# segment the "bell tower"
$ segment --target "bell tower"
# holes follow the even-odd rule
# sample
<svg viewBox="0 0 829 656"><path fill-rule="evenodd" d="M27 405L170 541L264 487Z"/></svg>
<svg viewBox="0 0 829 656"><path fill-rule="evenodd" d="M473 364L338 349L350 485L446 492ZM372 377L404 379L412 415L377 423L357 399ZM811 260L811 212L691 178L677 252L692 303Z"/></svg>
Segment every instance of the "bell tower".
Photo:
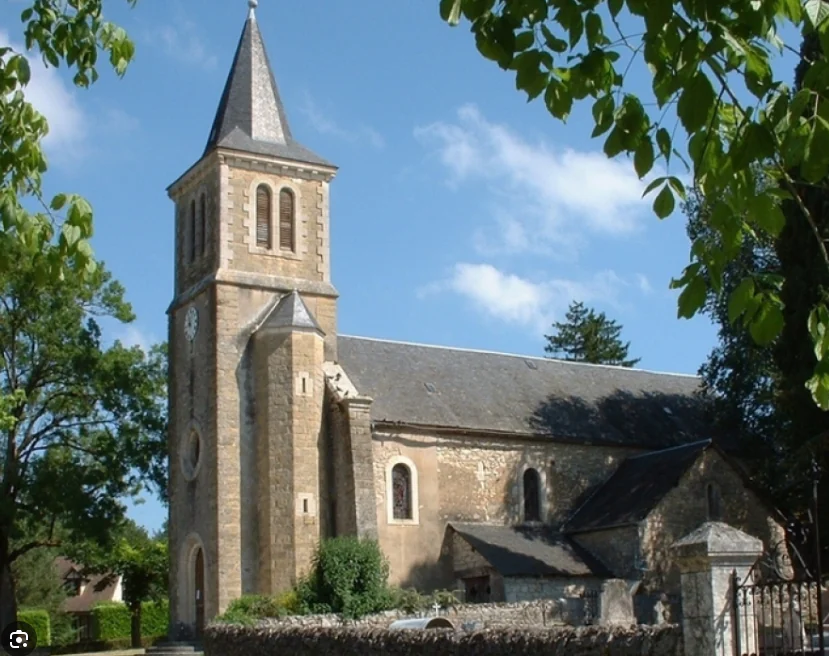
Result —
<svg viewBox="0 0 829 656"><path fill-rule="evenodd" d="M304 570L310 545L319 538L317 442L322 420L322 362L336 359L336 291L330 281L329 184L338 169L294 140L257 21L255 0L249 0L249 11L202 157L167 189L175 208L175 295L169 307L169 519L171 624L178 638L197 637L205 623L240 595L272 591L291 584Z"/></svg>

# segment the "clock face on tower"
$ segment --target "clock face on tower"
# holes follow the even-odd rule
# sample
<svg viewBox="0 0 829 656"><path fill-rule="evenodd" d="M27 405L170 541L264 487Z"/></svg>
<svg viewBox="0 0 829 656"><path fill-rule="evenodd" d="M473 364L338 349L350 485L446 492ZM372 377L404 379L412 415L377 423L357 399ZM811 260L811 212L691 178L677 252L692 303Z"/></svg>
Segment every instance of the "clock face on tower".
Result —
<svg viewBox="0 0 829 656"><path fill-rule="evenodd" d="M185 319L184 328L185 336L189 341L193 341L196 335L198 327L198 312L195 307L191 306L188 310Z"/></svg>

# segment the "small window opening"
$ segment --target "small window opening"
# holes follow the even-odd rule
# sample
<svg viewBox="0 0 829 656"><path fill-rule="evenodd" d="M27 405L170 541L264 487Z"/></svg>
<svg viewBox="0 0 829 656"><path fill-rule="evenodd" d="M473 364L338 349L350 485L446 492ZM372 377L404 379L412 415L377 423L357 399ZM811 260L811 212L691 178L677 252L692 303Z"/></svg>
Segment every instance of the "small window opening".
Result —
<svg viewBox="0 0 829 656"><path fill-rule="evenodd" d="M524 509L524 521L540 521L540 478L538 472L534 469L530 468L524 472L523 481Z"/></svg>

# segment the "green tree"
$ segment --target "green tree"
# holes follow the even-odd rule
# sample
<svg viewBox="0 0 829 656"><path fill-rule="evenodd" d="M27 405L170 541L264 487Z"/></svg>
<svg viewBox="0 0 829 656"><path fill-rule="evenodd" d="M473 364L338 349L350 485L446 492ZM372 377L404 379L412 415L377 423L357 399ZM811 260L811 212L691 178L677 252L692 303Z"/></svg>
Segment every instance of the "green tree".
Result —
<svg viewBox="0 0 829 656"><path fill-rule="evenodd" d="M79 195L62 193L46 199L43 192L43 181L48 165L41 143L49 129L47 120L27 101L26 92L30 79L30 57L39 55L45 64L55 67L64 64L73 74L74 85L86 89L99 78L99 54L105 54L117 75L123 76L134 55L134 46L124 30L102 17L104 0L89 0L66 2L62 0L33 0L21 6L22 39L26 52L19 52L8 45L0 45L0 181L0 275L15 264L14 255L23 249L40 278L60 279L69 269L76 273L91 273L96 266L88 239L92 236L93 211L88 202ZM6 399L0 390L0 426L8 419L8 405L17 403L17 398ZM133 7L138 0L125 0Z"/></svg>
<svg viewBox="0 0 829 656"><path fill-rule="evenodd" d="M588 308L581 302L572 302L568 309L565 322L557 322L553 324L555 331L554 335L544 335L547 341L545 352L552 354L552 358L599 364L605 364L629 367L635 366L641 359L629 359L630 342L624 343L620 338L622 326L607 318L604 312L598 314L593 308Z"/></svg>
<svg viewBox="0 0 829 656"><path fill-rule="evenodd" d="M829 252L816 218L817 209L798 193L798 180L825 190L829 166L829 65L823 59L811 66L795 92L773 75L772 59L789 48L779 36L786 28L814 34L824 47L829 43L829 2L825 0L705 0L439 0L441 16L452 25L468 19L479 53L515 75L516 86L531 100L541 97L551 115L564 122L580 100L592 103L593 137L603 137L607 157L630 156L639 178L655 175L645 193L653 193L653 211L660 219L669 216L686 193L677 165L691 172L695 187L711 206L707 224L720 238L692 242L691 262L671 285L681 290L678 301L678 316L690 318L703 308L709 288L721 294L723 271L739 254L745 237L762 234L776 240L788 223L798 223L811 238L816 265L829 272ZM807 325L815 359L807 385L814 404L829 410L829 309L820 297L802 315L784 315L779 280L746 275L747 284L731 291L732 322L739 322L760 346L774 343L787 320ZM633 70L649 75L651 96L646 97L628 75ZM782 206L787 200L794 208L784 214Z"/></svg>
<svg viewBox="0 0 829 656"><path fill-rule="evenodd" d="M829 277L820 263L810 225L796 219L798 208L788 200L783 210L792 216L776 240L761 232L746 236L737 257L724 268L722 294L709 289L702 309L719 327L719 342L700 371L708 394L713 399L714 419L722 433L740 437L741 455L763 487L771 493L779 507L803 518L808 510L811 487L809 483L810 466L813 456L826 463L829 455L829 444L825 437L829 429L829 415L815 406L805 385L815 367L815 356L806 325L809 310L824 297ZM780 296L784 303L785 327L779 336L769 345L759 345L743 330L731 323L732 293L745 293L748 277L782 281ZM720 239L719 234L710 227L710 206L700 194L692 192L683 208L689 220L688 231L692 241ZM798 180L798 194L813 210L820 233L826 234L829 193ZM823 58L820 43L813 32L804 38L795 78L795 93L799 90L811 66ZM829 508L822 508L823 544L829 539Z"/></svg>
<svg viewBox="0 0 829 656"><path fill-rule="evenodd" d="M21 7L22 39L26 52L18 52L9 46L0 47L0 141L3 145L3 155L0 160L0 273L15 264L12 255L22 248L32 257L39 274L57 278L70 268L78 272L95 268L88 240L92 233L92 210L84 199L75 195L59 194L50 199L44 198L42 182L48 165L41 143L48 132L48 122L26 99L27 86L30 80L30 57L39 55L46 64L56 68L64 64L73 75L74 85L86 89L99 78L99 55L104 54L117 74L122 77L134 55L134 46L123 29L103 18L104 0L89 0L66 2L62 0L31 0ZM138 0L125 0L133 7ZM37 212L30 211L27 207L39 207Z"/></svg>
<svg viewBox="0 0 829 656"><path fill-rule="evenodd" d="M14 620L15 596L11 564L31 550L86 540L106 542L126 511L121 498L135 494L152 482L160 491L166 488L166 349L158 346L146 354L139 347L127 348L118 342L105 349L96 317L107 316L126 323L134 318L121 287L102 265L86 275L69 272L62 281L39 276L36 256L19 247L11 255L17 265L0 274L0 394L13 400L0 433L0 626Z"/></svg>
<svg viewBox="0 0 829 656"><path fill-rule="evenodd" d="M149 601L159 601L167 596L169 564L167 540L150 539L145 530L128 522L120 527L113 547L102 549L97 545L88 545L78 557L79 562L83 563L85 572L104 575L103 582L111 583L117 575L121 577L123 599L131 613L131 642L133 647L141 647L141 627L142 603Z"/></svg>
<svg viewBox="0 0 829 656"><path fill-rule="evenodd" d="M785 422L783 433L787 440L788 453L787 464L795 475L800 474L797 489L810 492L806 476L812 456L822 457L829 465L829 414L814 405L807 387L816 363L815 349L810 340L808 326L811 308L829 303L829 270L821 265L820 246L815 239L816 232L824 244L829 241L829 177L825 176L815 185L808 178L796 177L797 201L785 200L782 207L788 220L774 244L783 279L780 295L784 308L785 325L774 345L774 361L780 377L779 392L776 399L777 409ZM813 33L804 39L801 49L801 59L795 74L794 92L799 93L812 71L823 68L826 64L820 41ZM797 220L800 211L798 202L807 207L814 218L813 226Z"/></svg>

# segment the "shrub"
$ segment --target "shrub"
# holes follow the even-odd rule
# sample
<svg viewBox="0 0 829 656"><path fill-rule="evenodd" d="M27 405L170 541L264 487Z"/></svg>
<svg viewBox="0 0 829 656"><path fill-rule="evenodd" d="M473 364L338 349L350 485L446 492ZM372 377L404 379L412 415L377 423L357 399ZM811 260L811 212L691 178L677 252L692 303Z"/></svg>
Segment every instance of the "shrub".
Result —
<svg viewBox="0 0 829 656"><path fill-rule="evenodd" d="M415 614L428 608L429 597L422 594L413 588L402 588L392 587L389 592L389 608L402 611L408 614Z"/></svg>
<svg viewBox="0 0 829 656"><path fill-rule="evenodd" d="M388 574L388 564L376 541L351 537L339 537L322 541L316 552L309 575L301 581L297 589L299 603L303 613L340 613L347 618L354 618L387 609L389 605Z"/></svg>
<svg viewBox="0 0 829 656"><path fill-rule="evenodd" d="M20 622L25 622L32 626L36 633L38 646L49 646L51 643L51 626L49 613L45 610L39 609L32 609L30 610L22 610L17 613L17 620Z"/></svg>
<svg viewBox="0 0 829 656"><path fill-rule="evenodd" d="M216 618L217 621L235 624L250 625L262 618L280 618L287 614L286 609L279 602L277 597L262 595L245 595L232 601L224 613Z"/></svg>
<svg viewBox="0 0 829 656"><path fill-rule="evenodd" d="M167 635L169 627L169 602L165 600L157 602L146 602L142 604L141 627L141 636L151 638Z"/></svg>
<svg viewBox="0 0 829 656"><path fill-rule="evenodd" d="M94 620L94 629L96 641L111 641L131 637L131 616L129 610L125 604L116 602L102 602L95 605L91 610Z"/></svg>
<svg viewBox="0 0 829 656"><path fill-rule="evenodd" d="M103 642L117 641L131 638L131 613L126 604L119 602L101 602L92 607L92 612L94 620L94 637L96 641ZM142 603L141 632L142 637L153 638L167 635L169 626L169 603L165 600L157 602L146 602Z"/></svg>
<svg viewBox="0 0 829 656"><path fill-rule="evenodd" d="M288 615L297 615L302 614L302 609L299 597L295 588L282 593L276 597L276 601L277 605L283 608Z"/></svg>
<svg viewBox="0 0 829 656"><path fill-rule="evenodd" d="M459 604L459 601L453 592L446 590L439 590L429 594L423 594L412 588L403 589L394 587L389 590L389 608L402 611L408 614L416 614L425 611L430 611L436 602L443 608L448 608Z"/></svg>

